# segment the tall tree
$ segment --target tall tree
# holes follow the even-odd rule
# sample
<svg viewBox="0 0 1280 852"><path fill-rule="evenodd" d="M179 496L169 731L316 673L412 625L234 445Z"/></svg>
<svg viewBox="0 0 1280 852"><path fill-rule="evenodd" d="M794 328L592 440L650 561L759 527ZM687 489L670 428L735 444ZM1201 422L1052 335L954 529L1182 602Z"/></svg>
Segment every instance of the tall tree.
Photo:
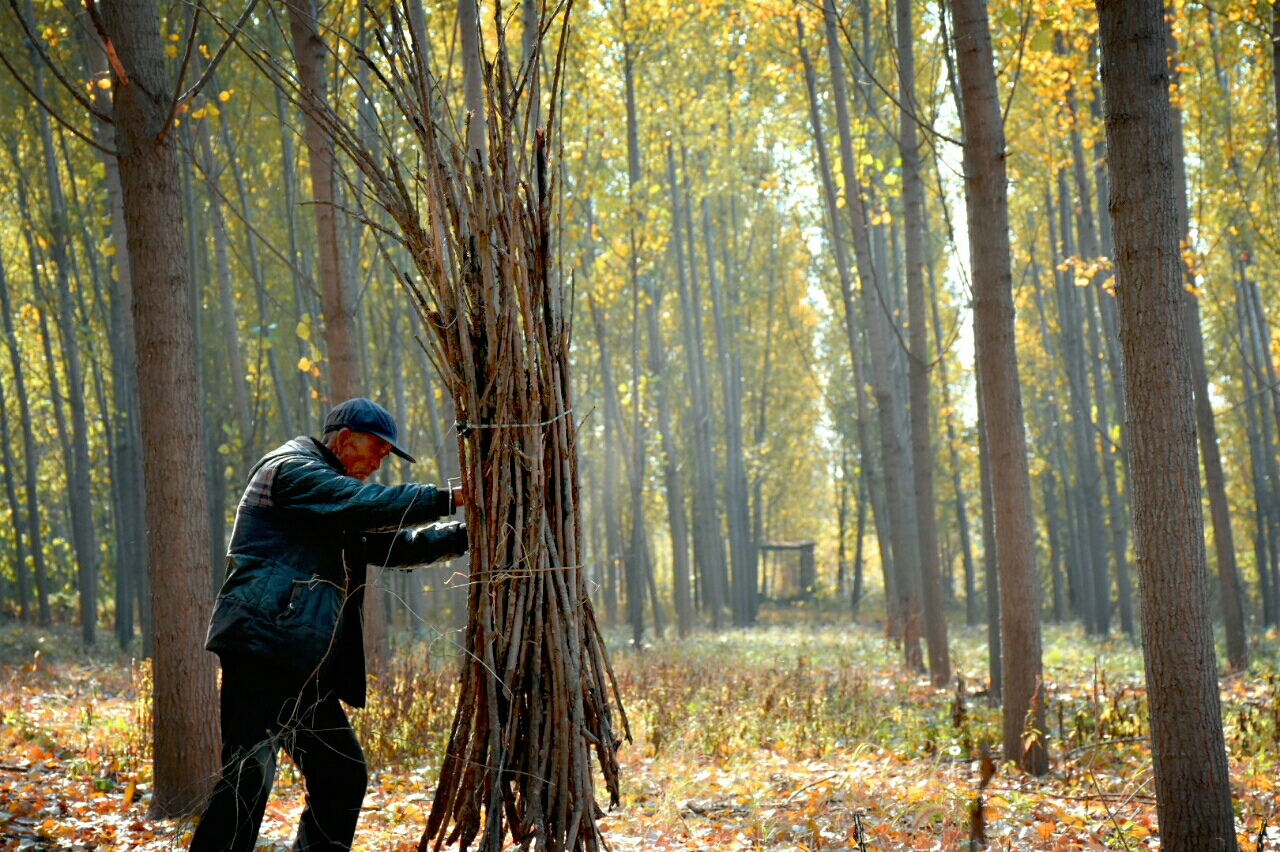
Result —
<svg viewBox="0 0 1280 852"><path fill-rule="evenodd" d="M91 646L96 640L97 605L97 558L93 523L91 483L85 399L76 320L69 281L71 261L68 255L68 231L67 210L47 110L39 109L37 113L51 228L49 248L57 297L57 319L71 412L71 454L66 460L73 543L78 567L78 587L80 604L81 642ZM32 42L29 49L35 96L44 102L44 64ZM32 0L26 0L23 10L29 27L36 29Z"/></svg>
<svg viewBox="0 0 1280 852"><path fill-rule="evenodd" d="M962 95L965 135L964 164L973 291L977 367L982 389L982 407L991 472L999 587L1003 697L1003 756L1035 774L1047 772L1047 751L1040 735L1028 736L1028 728L1044 731L1039 595L1034 559L1031 491L1015 340L1010 253L1005 141L985 0L952 0L958 73Z"/></svg>
<svg viewBox="0 0 1280 852"><path fill-rule="evenodd" d="M875 487L872 440L869 433L869 418L854 302L854 293L835 184L829 159L817 93L815 72L805 41L805 32L801 16L797 15L798 50L802 61L808 98L810 124L817 158L817 172L822 185L828 224L828 233L839 281L844 320L843 328L850 355L855 387L856 427L862 477ZM876 500L870 499L876 526L886 598L886 620L891 636L901 619L892 554L890 536L885 534L888 521L878 509ZM863 506L859 502L859 519L863 518ZM855 606L860 598L855 594Z"/></svg>
<svg viewBox="0 0 1280 852"><path fill-rule="evenodd" d="M1181 234L1174 166L1175 146L1161 0L1097 1L1112 187L1110 209L1117 254L1117 294L1130 430L1130 463L1135 536L1142 576L1144 656L1150 711L1153 760L1162 848L1175 852L1237 849L1208 600L1208 577L1199 490L1186 485L1198 481L1192 377L1181 310Z"/></svg>
<svg viewBox="0 0 1280 852"><path fill-rule="evenodd" d="M170 107L176 86L166 76L158 7L147 0L111 0L101 5L104 29L119 63L113 78L115 127L130 263L135 287L134 316L137 334L140 405L146 479L151 605L154 617L154 788L151 809L160 814L188 813L200 804L209 790L219 767L215 662L202 647L211 604L207 589L208 528L205 513L204 474L196 448L200 445L194 331L188 289L177 163L172 139L168 136Z"/></svg>
<svg viewBox="0 0 1280 852"><path fill-rule="evenodd" d="M362 394L353 307L337 216L333 142L315 117L324 113L328 99L326 63L329 51L320 34L314 0L288 0L286 4L301 95L304 102L304 132L310 168L316 235L319 246L321 295L329 372L330 405Z"/></svg>
<svg viewBox="0 0 1280 852"><path fill-rule="evenodd" d="M714 555L720 552L716 543L717 536L709 521L715 517L714 461L710 451L710 404L705 381L705 359L695 327L694 311L686 262L683 229L684 215L676 169L673 146L669 142L666 148L667 174L671 197L671 236L681 318L681 329L686 368L685 373L686 388L690 396L690 416L693 421L694 459L693 540L694 568L702 583L702 595L705 601L708 583L714 583L718 574L713 566ZM710 607L714 627L719 628L719 606ZM682 592L677 589L677 619L681 618L678 605ZM686 589L683 594L688 595L686 574Z"/></svg>
<svg viewBox="0 0 1280 852"><path fill-rule="evenodd" d="M0 439L3 443L3 451L5 488L10 510L10 519L14 548L14 568L19 616L23 623L33 623L30 582L28 578L23 537L24 532L20 512L20 506L14 481L14 463L11 448L7 405L4 392L0 387ZM4 261L0 257L0 293L5 293L3 310L8 314L7 284L4 273Z"/></svg>
<svg viewBox="0 0 1280 852"><path fill-rule="evenodd" d="M915 63L912 0L896 0L897 61L899 86L899 144L902 166L902 195L909 347L910 428L914 493L919 536L919 560L930 675L934 686L945 686L950 680L950 664L939 561L939 547L933 483L933 452L929 398L929 355L925 287L925 201L916 124L918 108L915 93Z"/></svg>
<svg viewBox="0 0 1280 852"><path fill-rule="evenodd" d="M11 364L23 439L24 478L28 543L31 552L36 595L37 623L44 628L52 625L52 616L49 604L49 583L44 557L37 489L38 483L38 458L20 348L14 329L12 306L6 279L0 274L0 313L3 317L5 338Z"/></svg>
<svg viewBox="0 0 1280 852"><path fill-rule="evenodd" d="M110 217L112 271L108 272L110 346L112 351L113 455L116 461L113 481L120 492L117 516L117 589L125 593L116 597L116 637L123 650L132 646L135 601L142 626L145 649L151 649L151 617L147 601L145 501L138 404L136 343L133 316L133 299L118 162L110 152L115 148L115 128L109 119L112 111L109 62L100 34L93 28L86 10L77 16L94 84L91 88L92 103L103 117L94 122L95 135L103 150L99 152Z"/></svg>
<svg viewBox="0 0 1280 852"><path fill-rule="evenodd" d="M1213 532L1215 558L1222 592L1227 659L1234 670L1241 670L1248 666L1249 649L1244 617L1243 592L1237 563L1216 422L1210 395L1198 296L1193 291L1194 275L1184 262L1185 286L1181 289L1182 313L1193 385L1196 425ZM1173 107L1171 113L1173 125L1173 167L1181 246L1188 245L1190 222L1181 109ZM1174 38L1171 23L1166 16L1165 33L1170 77L1175 87L1179 82L1177 42ZM1265 590L1268 568L1264 557L1257 564L1261 584ZM1276 16L1272 24L1280 28L1280 16ZM1255 496L1260 492L1255 483ZM1276 101L1280 105L1280 89ZM1265 520L1259 525L1261 534Z"/></svg>
<svg viewBox="0 0 1280 852"><path fill-rule="evenodd" d="M862 312L871 353L871 382L880 426L881 460L883 467L900 617L898 633L902 641L906 666L919 669L923 664L920 648L921 589L918 540L914 520L914 502L907 491L912 485L911 458L902 438L910 432L902 397L893 369L891 305L886 278L885 250L874 251L862 185L857 173L834 0L823 0L823 14L833 99L835 103L842 177L844 182L845 208L849 210Z"/></svg>

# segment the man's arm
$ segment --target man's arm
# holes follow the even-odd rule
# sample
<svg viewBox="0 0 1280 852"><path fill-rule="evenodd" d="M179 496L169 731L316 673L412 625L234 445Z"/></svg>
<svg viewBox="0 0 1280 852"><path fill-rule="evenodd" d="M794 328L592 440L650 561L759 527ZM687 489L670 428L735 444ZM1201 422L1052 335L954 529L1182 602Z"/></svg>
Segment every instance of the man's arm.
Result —
<svg viewBox="0 0 1280 852"><path fill-rule="evenodd" d="M366 559L371 564L389 567L409 567L427 564L441 560L460 556L468 550L467 529L465 523L449 523L418 528L404 529L396 532L364 533L362 537Z"/></svg>
<svg viewBox="0 0 1280 852"><path fill-rule="evenodd" d="M277 507L316 516L320 519L330 518L358 528L417 525L433 521L455 510L451 492L438 490L434 485L408 484L385 486L375 483L362 483L356 479L341 474L321 461L284 462L275 473L272 489L272 502Z"/></svg>

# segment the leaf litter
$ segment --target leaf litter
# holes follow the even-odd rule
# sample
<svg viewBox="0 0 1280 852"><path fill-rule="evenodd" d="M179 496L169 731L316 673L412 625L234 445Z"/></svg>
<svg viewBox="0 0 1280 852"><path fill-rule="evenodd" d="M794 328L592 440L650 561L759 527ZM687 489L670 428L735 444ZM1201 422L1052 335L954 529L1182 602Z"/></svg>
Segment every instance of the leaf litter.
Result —
<svg viewBox="0 0 1280 852"><path fill-rule="evenodd" d="M658 644L639 653L625 651L621 634L612 635L623 702L635 721L636 741L622 750L622 804L602 821L604 836L615 850L768 849L788 850L1159 849L1140 653L1123 641L1097 642L1072 629L1047 627L1045 660L1050 773L1036 779L1000 762L981 791L984 745L998 747L999 714L982 687L986 663L982 628L955 630L953 652L963 687L941 691L898 668L898 652L868 627L783 625ZM31 628L7 628L0 665L0 850L185 850L194 821L150 819L149 665L73 651L70 638L52 636L48 653L15 658L15 647L31 648ZM351 714L371 762L371 779L356 839L356 849L416 850L437 775L455 684L450 665L438 653L402 653L392 671L372 685L370 707ZM1223 711L1241 850L1280 849L1277 761L1280 700L1273 634L1261 638L1253 671L1222 680ZM284 760L263 823L259 850L288 849L305 800L302 779ZM979 823L986 843L970 845Z"/></svg>

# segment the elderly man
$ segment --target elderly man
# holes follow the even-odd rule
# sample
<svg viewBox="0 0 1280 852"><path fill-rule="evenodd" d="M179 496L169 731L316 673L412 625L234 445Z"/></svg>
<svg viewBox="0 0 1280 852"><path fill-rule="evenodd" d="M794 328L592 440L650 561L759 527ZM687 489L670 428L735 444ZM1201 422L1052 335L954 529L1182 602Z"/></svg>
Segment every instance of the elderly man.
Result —
<svg viewBox="0 0 1280 852"><path fill-rule="evenodd" d="M364 482L390 453L415 461L398 443L396 423L383 407L360 397L336 405L326 417L323 440L299 436L264 456L253 468L237 510L227 558L228 574L214 606L206 647L221 657L222 775L192 838L191 852L253 851L273 779L277 752L282 747L304 774L308 802L301 818L294 850L337 850L350 848L366 787L367 771L363 755L339 699L354 707L365 706L365 679L361 609L368 564L405 568L463 554L467 547L466 529L460 522L421 526L455 512L462 492L415 484L387 486Z"/></svg>

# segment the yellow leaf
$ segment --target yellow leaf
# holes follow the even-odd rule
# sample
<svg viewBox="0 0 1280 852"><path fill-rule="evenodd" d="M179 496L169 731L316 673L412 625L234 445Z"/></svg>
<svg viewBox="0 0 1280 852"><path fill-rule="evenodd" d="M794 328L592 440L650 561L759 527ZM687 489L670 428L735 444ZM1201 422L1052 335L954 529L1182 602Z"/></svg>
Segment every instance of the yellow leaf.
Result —
<svg viewBox="0 0 1280 852"><path fill-rule="evenodd" d="M126 809L130 807L136 794L136 781L131 780L128 785L124 794L123 805Z"/></svg>
<svg viewBox="0 0 1280 852"><path fill-rule="evenodd" d="M176 58L178 52L178 48L174 45L170 44L165 46L164 51L165 55L169 58Z"/></svg>
<svg viewBox="0 0 1280 852"><path fill-rule="evenodd" d="M298 360L297 367L300 371L309 372L312 367L312 363L310 359L304 356Z"/></svg>
<svg viewBox="0 0 1280 852"><path fill-rule="evenodd" d="M230 99L233 93L233 90L224 90L219 93L218 98L219 101L224 103Z"/></svg>
<svg viewBox="0 0 1280 852"><path fill-rule="evenodd" d="M97 81L98 89L106 90L111 88L111 82L109 78L103 78Z"/></svg>
<svg viewBox="0 0 1280 852"><path fill-rule="evenodd" d="M298 337L304 340L310 340L311 335L311 331L308 324L300 320L296 325L295 332Z"/></svg>

